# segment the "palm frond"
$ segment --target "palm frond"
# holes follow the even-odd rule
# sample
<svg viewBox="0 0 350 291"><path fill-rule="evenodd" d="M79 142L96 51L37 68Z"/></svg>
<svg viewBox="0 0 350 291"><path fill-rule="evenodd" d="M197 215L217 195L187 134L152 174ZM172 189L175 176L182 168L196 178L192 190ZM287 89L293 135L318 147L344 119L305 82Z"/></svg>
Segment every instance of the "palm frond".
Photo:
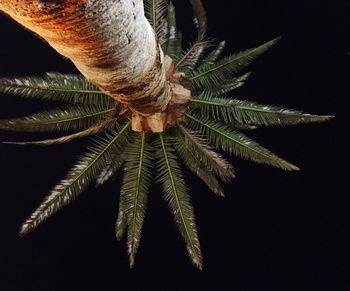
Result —
<svg viewBox="0 0 350 291"><path fill-rule="evenodd" d="M237 77L235 77L225 80L222 81L222 84L214 86L204 91L211 95L215 97L224 96L228 93L243 86L248 79L250 77L251 73L246 73L241 76ZM199 92L197 91L203 92L203 90L193 90L194 94L192 95L199 95L195 93Z"/></svg>
<svg viewBox="0 0 350 291"><path fill-rule="evenodd" d="M178 59L181 54L182 50L182 35L180 31L178 31L176 20L176 11L175 7L171 1L170 0L168 7L168 20L167 18L168 26L168 37L166 51L166 55L167 55L174 59Z"/></svg>
<svg viewBox="0 0 350 291"><path fill-rule="evenodd" d="M198 114L196 115L186 114L187 119L187 126L192 129L198 130L207 136L211 142L218 148L222 149L224 151L234 155L240 157L259 163L268 164L285 170L292 171L299 170L299 168L277 156L251 139L240 133L231 129L227 126L221 123L204 118Z"/></svg>
<svg viewBox="0 0 350 291"><path fill-rule="evenodd" d="M205 37L207 30L207 21L206 12L204 8L203 4L201 0L190 0L191 4L193 8L194 18L194 22L198 31L198 39L201 40Z"/></svg>
<svg viewBox="0 0 350 291"><path fill-rule="evenodd" d="M245 51L224 58L218 61L213 64L206 65L201 68L189 73L189 77L192 82L194 88L211 88L212 86L219 85L224 81L234 76L239 71L247 66L257 57L270 48L275 45L279 38L277 38L266 43L256 48L249 49Z"/></svg>
<svg viewBox="0 0 350 291"><path fill-rule="evenodd" d="M110 120L106 120L96 124L82 131L68 135L63 136L58 138L50 139L35 141L21 141L11 142L13 141L1 142L5 144L22 145L34 145L43 146L56 145L66 143L76 139L85 137L93 135L98 133L109 126L114 123L114 122Z"/></svg>
<svg viewBox="0 0 350 291"><path fill-rule="evenodd" d="M234 173L234 169L232 165L227 161L209 145L208 140L204 139L200 133L195 131L191 131L183 126L179 124L176 129L179 142L185 144L194 155L198 161L204 163L207 169L212 172L219 177L222 181L226 182L230 180L235 177Z"/></svg>
<svg viewBox="0 0 350 291"><path fill-rule="evenodd" d="M201 270L202 264L202 258L200 249L200 245L197 232L193 210L185 183L182 176L182 173L173 150L169 145L162 133L161 133L155 147L157 150L155 154L157 163L156 167L158 171L158 180L162 185L165 196L165 199L168 203L171 210L174 215L175 221L186 244L189 255L193 264Z"/></svg>
<svg viewBox="0 0 350 291"><path fill-rule="evenodd" d="M177 67L182 71L186 73L190 71L195 67L202 55L206 49L210 44L210 42L205 40L201 40L203 41L197 41L186 51L182 53L177 63Z"/></svg>
<svg viewBox="0 0 350 291"><path fill-rule="evenodd" d="M125 155L122 153L114 153L113 158L112 156L111 160L107 161L105 166L98 175L96 179L96 187L99 187L103 185L108 181L114 177L115 177L117 172L120 170L123 165L125 161Z"/></svg>
<svg viewBox="0 0 350 291"><path fill-rule="evenodd" d="M115 107L103 106L91 106L71 105L65 108L63 108L50 110L38 113L25 117L7 120L0 120L0 129L9 131L38 132L63 131L74 130L78 130L90 127L99 121L108 117L115 111Z"/></svg>
<svg viewBox="0 0 350 291"><path fill-rule="evenodd" d="M221 55L224 49L226 44L225 41L221 41L214 50L210 52L196 68L196 70L201 71L205 66L209 65L213 65L215 62Z"/></svg>
<svg viewBox="0 0 350 291"><path fill-rule="evenodd" d="M144 4L145 14L153 29L156 34L159 41L162 46L167 40L167 28L166 30L167 22L167 1L163 0L144 0Z"/></svg>
<svg viewBox="0 0 350 291"><path fill-rule="evenodd" d="M113 152L123 150L129 142L130 123L121 125L117 125L115 130L111 130L106 136L105 138L96 140L96 143L91 147L88 152L79 158L77 164L73 167L62 181L57 185L54 188L41 204L23 224L20 231L20 235L25 235L44 222L44 221L73 200L83 192L95 178L98 173L104 166L106 161L112 156Z"/></svg>
<svg viewBox="0 0 350 291"><path fill-rule="evenodd" d="M153 160L152 158L153 154L149 146L146 142L146 134L142 132L136 142L127 149L128 152L125 167L125 173L123 179L121 191L121 196L123 196L123 207L126 215L128 232L127 239L127 246L130 262L130 267L134 266L135 257L139 246L146 208L147 200L147 194L152 176Z"/></svg>
<svg viewBox="0 0 350 291"><path fill-rule="evenodd" d="M81 75L75 75L55 73L48 73L41 77L29 77L7 78L0 78L0 93L10 94L29 99L38 99L68 103L91 105L109 104L114 102L113 100L102 92L94 85L90 83Z"/></svg>
<svg viewBox="0 0 350 291"><path fill-rule="evenodd" d="M205 163L202 160L198 159L197 152L193 151L193 148L190 148L183 136L179 135L176 140L177 141L175 147L178 154L185 163L189 169L201 179L213 192L219 196L224 197L224 192L219 182L213 173L207 168Z"/></svg>
<svg viewBox="0 0 350 291"><path fill-rule="evenodd" d="M192 98L193 105L197 105L202 115L211 117L218 120L222 120L228 123L236 121L243 124L259 126L263 125L268 126L276 126L291 125L303 123L322 122L329 120L333 116L322 116L306 114L300 111L297 111L275 106L262 105L251 102L243 101L235 99L231 99L212 97L210 93L208 94L205 93Z"/></svg>

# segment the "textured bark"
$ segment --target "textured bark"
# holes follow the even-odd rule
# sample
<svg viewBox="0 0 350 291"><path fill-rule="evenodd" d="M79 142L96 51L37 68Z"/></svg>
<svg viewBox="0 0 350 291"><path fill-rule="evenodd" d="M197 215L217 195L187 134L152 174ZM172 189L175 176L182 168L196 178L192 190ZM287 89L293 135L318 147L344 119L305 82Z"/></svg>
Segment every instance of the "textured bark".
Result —
<svg viewBox="0 0 350 291"><path fill-rule="evenodd" d="M0 9L18 22L44 39L62 55L70 59L87 79L97 85L106 93L121 103L132 112L133 116L140 115L139 120L143 116L157 115L166 108L171 97L167 80L163 54L158 44L154 32L144 15L143 0L0 0Z"/></svg>

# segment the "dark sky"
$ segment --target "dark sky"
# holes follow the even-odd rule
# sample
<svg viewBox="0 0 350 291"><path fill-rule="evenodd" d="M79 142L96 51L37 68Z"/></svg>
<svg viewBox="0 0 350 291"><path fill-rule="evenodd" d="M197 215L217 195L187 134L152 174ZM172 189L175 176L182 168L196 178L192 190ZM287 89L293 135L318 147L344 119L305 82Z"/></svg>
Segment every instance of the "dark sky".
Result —
<svg viewBox="0 0 350 291"><path fill-rule="evenodd" d="M250 136L303 169L298 173L289 173L237 159L232 160L237 170L237 179L225 187L226 199L216 198L195 176L188 176L204 258L204 270L200 272L194 269L188 259L183 243L157 185L151 189L147 214L141 245L134 270L129 270L124 241L118 243L114 238L114 228L118 199L119 179L100 189L88 191L26 238L18 239L17 232L20 225L74 161L75 157L89 141L84 140L65 145L43 148L0 145L1 183L0 226L0 291L50 291L159 290L350 290L350 199L348 187L349 179L349 131L345 117L349 115L350 21L350 2L343 0L332 1L222 0L205 0L209 19L210 36L227 42L226 54L261 44L278 36L282 36L280 43L251 66L252 76L246 86L235 93L235 97L270 104L282 105L316 114L335 114L336 119L326 124L301 125L284 128L261 129ZM47 71L76 72L73 66L40 40L4 16L0 14L0 77L20 75L40 75ZM33 112L45 106L41 103L25 101L8 96L1 96L0 118L6 118ZM179 25L188 41L193 33L189 3L184 0L176 0L175 4L179 11ZM21 136L0 133L3 140Z"/></svg>

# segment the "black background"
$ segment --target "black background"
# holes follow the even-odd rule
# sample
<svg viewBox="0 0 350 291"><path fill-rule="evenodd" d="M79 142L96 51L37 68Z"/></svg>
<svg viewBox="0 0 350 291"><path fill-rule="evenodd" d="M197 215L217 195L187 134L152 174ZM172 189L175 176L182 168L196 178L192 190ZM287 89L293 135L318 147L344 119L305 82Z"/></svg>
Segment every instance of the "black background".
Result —
<svg viewBox="0 0 350 291"><path fill-rule="evenodd" d="M204 268L202 272L195 270L189 261L183 244L157 186L152 187L142 241L135 268L129 271L124 241L117 243L114 237L114 228L118 199L119 179L101 188L88 191L30 235L22 239L18 238L17 231L21 223L71 165L88 140L75 141L69 144L44 148L0 145L1 181L0 226L0 290L66 290L323 290L350 290L350 200L348 186L349 178L349 133L346 116L349 112L350 24L350 2L344 1L214 0L206 0L211 36L227 41L227 53L258 45L280 35L284 36L279 44L250 67L254 73L247 85L238 91L235 96L269 104L276 104L317 114L334 114L338 117L329 123L295 126L284 128L261 129L250 134L264 145L301 167L300 173L286 173L276 169L239 160L234 160L238 178L231 184L225 186L227 198L218 199L192 175L188 178L197 219L204 259ZM40 40L4 16L0 14L0 76L39 75L47 71L76 72L73 66ZM7 118L33 112L48 105L1 95L0 118ZM189 4L183 0L176 0L175 4L179 11L179 26L189 40L193 32ZM38 138L44 135L2 134L2 139Z"/></svg>

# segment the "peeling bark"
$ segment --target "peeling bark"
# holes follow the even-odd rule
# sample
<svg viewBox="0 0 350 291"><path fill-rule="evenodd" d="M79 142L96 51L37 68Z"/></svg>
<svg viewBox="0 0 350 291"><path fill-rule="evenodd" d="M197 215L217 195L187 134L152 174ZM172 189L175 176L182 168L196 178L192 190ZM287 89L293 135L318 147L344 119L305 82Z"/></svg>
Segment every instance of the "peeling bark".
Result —
<svg viewBox="0 0 350 291"><path fill-rule="evenodd" d="M138 119L152 115L157 114L166 109L171 97L168 86L163 53L157 42L155 35L149 23L144 17L143 0L22 0L0 0L0 9L25 27L34 32L45 40L62 55L70 59L84 76L90 81L98 86L107 94L131 110L134 116L141 115Z"/></svg>

